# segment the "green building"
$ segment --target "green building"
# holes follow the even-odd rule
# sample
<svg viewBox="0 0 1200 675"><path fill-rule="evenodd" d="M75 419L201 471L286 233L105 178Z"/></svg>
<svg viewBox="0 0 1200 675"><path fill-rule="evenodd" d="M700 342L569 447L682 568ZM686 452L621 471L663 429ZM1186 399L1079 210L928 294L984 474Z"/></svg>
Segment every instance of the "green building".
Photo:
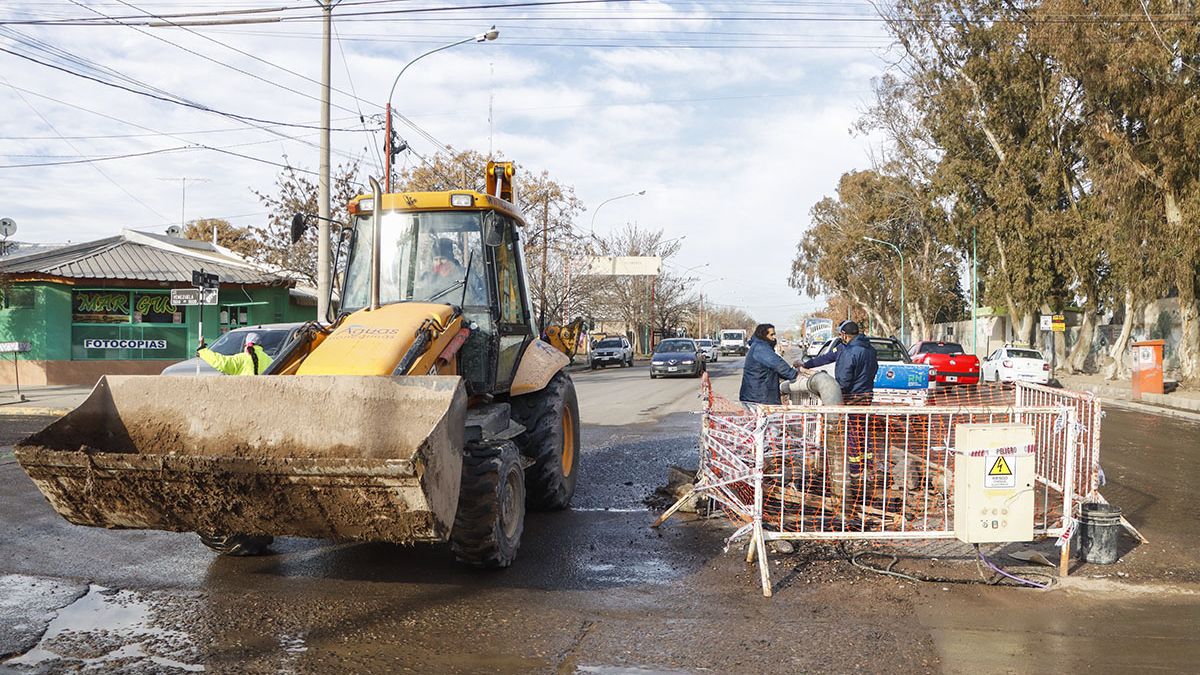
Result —
<svg viewBox="0 0 1200 675"><path fill-rule="evenodd" d="M297 290L295 280L264 269L221 247L206 242L126 230L117 236L43 251L0 258L0 342L28 343L28 351L17 354L0 354L0 384L14 384L18 367L21 385L93 384L104 374L157 374L167 365L193 356L200 330L210 342L224 332L238 326L313 320L316 315L316 292ZM171 302L170 289L191 288L194 270L219 275L218 305L176 307Z"/></svg>

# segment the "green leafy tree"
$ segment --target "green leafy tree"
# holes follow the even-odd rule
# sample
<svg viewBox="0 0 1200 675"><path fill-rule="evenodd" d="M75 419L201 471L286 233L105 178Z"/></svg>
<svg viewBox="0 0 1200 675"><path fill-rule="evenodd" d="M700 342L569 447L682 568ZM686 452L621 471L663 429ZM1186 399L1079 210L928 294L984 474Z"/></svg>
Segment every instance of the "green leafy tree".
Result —
<svg viewBox="0 0 1200 675"><path fill-rule="evenodd" d="M239 227L232 225L229 221L218 218L204 218L188 222L183 232L183 238L199 241L213 241L214 228L216 232L215 240L217 244L229 249L246 258L253 258L259 248L259 243L250 227Z"/></svg>
<svg viewBox="0 0 1200 675"><path fill-rule="evenodd" d="M266 225L250 227L258 246L251 255L252 259L288 272L312 285L316 284L318 273L317 256L318 252L319 230L316 226L307 229L299 242L292 244L290 237L290 224L295 213L317 216L319 189L316 176L290 167L281 171L276 180L275 192L252 191L270 213ZM347 164L339 165L331 173L331 219L340 223L349 223L348 202L364 190L358 178L359 162L353 161ZM331 250L336 250L339 243L340 227L330 225Z"/></svg>

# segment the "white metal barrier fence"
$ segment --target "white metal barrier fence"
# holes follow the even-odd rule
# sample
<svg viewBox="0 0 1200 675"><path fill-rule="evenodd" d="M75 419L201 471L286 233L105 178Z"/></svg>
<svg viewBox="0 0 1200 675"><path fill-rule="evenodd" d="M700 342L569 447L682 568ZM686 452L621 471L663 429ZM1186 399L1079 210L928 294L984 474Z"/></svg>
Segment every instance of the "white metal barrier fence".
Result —
<svg viewBox="0 0 1200 675"><path fill-rule="evenodd" d="M1027 423L1034 429L1035 481L1035 537L1069 535L1078 503L1098 498L1100 406L1095 397L1019 383L1011 389L988 385L956 391L953 399L933 397L926 406L742 406L714 396L706 380L700 463L695 493L721 503L727 516L739 526L730 541L749 535L748 560L758 557L764 595L771 595L765 545L770 540L899 540L955 538L954 511L955 428L962 423Z"/></svg>

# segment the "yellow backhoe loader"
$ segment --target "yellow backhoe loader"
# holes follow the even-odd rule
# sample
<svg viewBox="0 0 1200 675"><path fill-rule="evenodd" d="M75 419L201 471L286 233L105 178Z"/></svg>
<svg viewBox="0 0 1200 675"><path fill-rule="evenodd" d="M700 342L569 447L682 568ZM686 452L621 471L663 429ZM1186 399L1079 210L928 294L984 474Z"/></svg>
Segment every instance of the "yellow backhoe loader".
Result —
<svg viewBox="0 0 1200 675"><path fill-rule="evenodd" d="M579 470L579 413L565 354L536 338L521 246L523 221L512 201L512 163L488 163L486 192L465 191L384 194L373 179L373 193L352 200L347 263L339 312L328 325L313 322L283 349L262 377L106 376L80 407L17 445L15 456L53 507L71 523L111 528L144 528L198 533L207 546L227 555L251 555L265 551L275 536L286 535L360 541L449 541L458 560L479 567L505 567L515 559L527 509L564 509L570 504Z"/></svg>

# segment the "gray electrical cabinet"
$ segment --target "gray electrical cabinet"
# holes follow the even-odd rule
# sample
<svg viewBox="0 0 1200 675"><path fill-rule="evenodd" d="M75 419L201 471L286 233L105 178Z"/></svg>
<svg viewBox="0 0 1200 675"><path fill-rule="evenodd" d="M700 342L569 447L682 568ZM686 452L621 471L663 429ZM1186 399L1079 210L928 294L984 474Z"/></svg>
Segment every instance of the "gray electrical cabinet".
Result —
<svg viewBox="0 0 1200 675"><path fill-rule="evenodd" d="M955 430L954 498L954 525L957 538L966 543L1023 542L1033 540L1036 455L1033 451L1034 431L1032 425L1015 423L958 424Z"/></svg>

